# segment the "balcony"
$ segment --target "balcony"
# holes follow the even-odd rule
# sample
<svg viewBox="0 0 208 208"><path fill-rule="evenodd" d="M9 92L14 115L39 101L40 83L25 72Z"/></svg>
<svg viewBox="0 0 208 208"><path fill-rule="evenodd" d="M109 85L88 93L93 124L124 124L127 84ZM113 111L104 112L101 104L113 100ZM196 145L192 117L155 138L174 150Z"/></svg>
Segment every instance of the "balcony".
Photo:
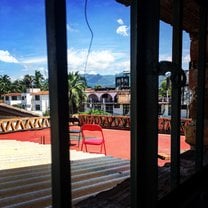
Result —
<svg viewBox="0 0 208 208"><path fill-rule="evenodd" d="M32 118L12 119L1 120L1 132L0 137L1 149L1 169L0 173L1 177L1 191L5 196L0 201L1 206L18 204L20 206L46 207L51 207L51 155L50 142L51 144L50 131L50 121L49 117L36 117ZM91 154L80 152L76 139L71 142L76 145L70 146L70 154L72 181L72 201L73 205L77 204L77 207L82 207L84 203L92 203L90 196L105 196L104 199L111 196L105 190L113 191L115 187L120 190L121 182L125 181L122 186L128 197L125 203L129 203L129 197L130 157L130 128L129 130L130 121L130 117L120 117L106 116L80 115L81 123L95 123L103 125L106 142L107 156L100 154ZM159 196L162 197L170 191L169 177L170 169L170 134L158 133L159 145L158 153L159 189ZM187 171L190 175L193 171L193 166L188 164L186 159L181 158L184 176L187 177ZM190 146L185 143L185 136L181 134L181 153L190 152ZM93 153L95 149L93 146L89 151ZM116 202L116 195L111 195ZM79 157L74 155L79 153ZM119 201L124 200L121 197ZM8 150L6 154L5 149Z"/></svg>

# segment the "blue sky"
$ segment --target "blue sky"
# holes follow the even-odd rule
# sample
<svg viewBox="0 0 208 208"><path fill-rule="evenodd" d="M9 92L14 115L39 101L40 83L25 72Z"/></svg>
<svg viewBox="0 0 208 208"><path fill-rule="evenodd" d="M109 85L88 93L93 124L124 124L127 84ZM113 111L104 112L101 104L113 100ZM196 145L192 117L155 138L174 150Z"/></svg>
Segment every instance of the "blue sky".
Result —
<svg viewBox="0 0 208 208"><path fill-rule="evenodd" d="M87 13L88 20L94 35L90 54L89 55L87 67L85 72L85 66L88 49L91 37L91 34L87 26L84 15L84 6L85 0L67 0L67 32L68 44L68 70L90 73L111 74L115 74L129 69L130 49L130 8L122 5L113 0L104 1L96 0L88 0ZM0 15L0 23L1 27L0 40L0 75L8 74L13 79L22 78L25 74L29 74L33 75L35 70L39 70L43 75L47 77L46 35L45 28L45 15L44 0L1 0ZM162 23L160 35L161 39L160 44L160 59L167 60L171 60L171 28L166 24ZM189 60L189 40L188 35L184 32L184 47L183 54L184 66L187 70L187 64Z"/></svg>

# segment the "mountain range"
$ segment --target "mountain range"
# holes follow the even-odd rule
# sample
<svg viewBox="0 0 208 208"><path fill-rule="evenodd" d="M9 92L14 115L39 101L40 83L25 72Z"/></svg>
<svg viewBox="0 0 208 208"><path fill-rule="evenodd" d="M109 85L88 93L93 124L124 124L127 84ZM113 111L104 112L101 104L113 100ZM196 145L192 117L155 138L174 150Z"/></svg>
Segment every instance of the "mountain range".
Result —
<svg viewBox="0 0 208 208"><path fill-rule="evenodd" d="M106 87L115 87L115 75L108 75L92 74L85 74L85 78L87 82L88 87L93 87L97 86Z"/></svg>
<svg viewBox="0 0 208 208"><path fill-rule="evenodd" d="M108 75L92 74L86 74L81 76L84 76L86 79L88 87L92 87L92 88L96 86L107 87L115 87L115 79L116 75ZM165 78L164 76L159 76L159 87L161 83Z"/></svg>

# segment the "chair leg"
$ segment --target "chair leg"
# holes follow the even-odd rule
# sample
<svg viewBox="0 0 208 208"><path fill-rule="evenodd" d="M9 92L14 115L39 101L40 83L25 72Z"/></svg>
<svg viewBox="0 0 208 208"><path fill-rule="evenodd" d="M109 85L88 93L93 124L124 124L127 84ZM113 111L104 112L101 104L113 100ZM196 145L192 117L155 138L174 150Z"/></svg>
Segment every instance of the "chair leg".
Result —
<svg viewBox="0 0 208 208"><path fill-rule="evenodd" d="M105 143L103 143L104 147L104 152L106 156L106 150Z"/></svg>
<svg viewBox="0 0 208 208"><path fill-rule="evenodd" d="M100 152L102 155L102 148L103 144L101 144Z"/></svg>
<svg viewBox="0 0 208 208"><path fill-rule="evenodd" d="M88 152L86 143L85 146L86 152Z"/></svg>
<svg viewBox="0 0 208 208"><path fill-rule="evenodd" d="M80 134L79 132L78 143L78 147L79 149L80 141Z"/></svg>

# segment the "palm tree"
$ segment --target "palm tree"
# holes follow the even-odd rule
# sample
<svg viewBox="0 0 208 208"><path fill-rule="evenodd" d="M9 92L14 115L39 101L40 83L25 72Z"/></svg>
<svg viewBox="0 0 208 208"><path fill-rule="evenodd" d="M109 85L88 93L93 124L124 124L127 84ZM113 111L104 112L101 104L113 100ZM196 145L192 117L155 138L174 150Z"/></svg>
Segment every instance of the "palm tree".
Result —
<svg viewBox="0 0 208 208"><path fill-rule="evenodd" d="M69 113L71 114L76 113L80 110L83 105L83 101L84 101L86 96L85 94L86 82L84 78L80 76L78 72L69 72L68 77L69 95Z"/></svg>
<svg viewBox="0 0 208 208"><path fill-rule="evenodd" d="M48 80L49 79L44 79L43 84L42 82L41 90L47 91L48 89L49 91Z"/></svg>
<svg viewBox="0 0 208 208"><path fill-rule="evenodd" d="M26 88L33 88L33 86L34 76L28 74L24 76L23 80L26 86Z"/></svg>
<svg viewBox="0 0 208 208"><path fill-rule="evenodd" d="M19 93L27 91L26 90L26 86L23 80L14 80L11 85L11 92L19 92Z"/></svg>
<svg viewBox="0 0 208 208"><path fill-rule="evenodd" d="M171 87L169 82L171 81L163 80L161 83L161 84L159 88L159 96L163 98L167 98L167 97L171 96Z"/></svg>
<svg viewBox="0 0 208 208"><path fill-rule="evenodd" d="M0 75L0 95L8 93L12 92L11 91L11 78L7 75L2 75L4 76Z"/></svg>
<svg viewBox="0 0 208 208"><path fill-rule="evenodd" d="M34 83L35 88L40 88L41 89L43 84L44 78L40 71L35 70Z"/></svg>
<svg viewBox="0 0 208 208"><path fill-rule="evenodd" d="M170 90L171 88L168 83L167 80L163 80L161 83L161 84L159 88L159 94L162 96L166 96L167 92L168 90L169 92L168 93L170 94Z"/></svg>

